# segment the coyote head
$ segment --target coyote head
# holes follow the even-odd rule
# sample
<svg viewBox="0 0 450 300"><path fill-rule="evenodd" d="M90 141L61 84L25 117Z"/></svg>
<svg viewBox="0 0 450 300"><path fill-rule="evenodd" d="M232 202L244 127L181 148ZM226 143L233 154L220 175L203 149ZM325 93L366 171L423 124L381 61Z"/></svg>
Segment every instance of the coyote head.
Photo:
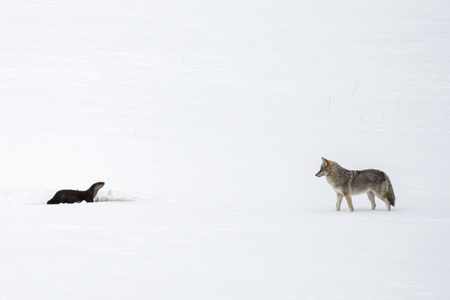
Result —
<svg viewBox="0 0 450 300"><path fill-rule="evenodd" d="M331 165L332 167L332 162L322 157L322 163L319 171L315 176L319 177L326 176L330 173Z"/></svg>

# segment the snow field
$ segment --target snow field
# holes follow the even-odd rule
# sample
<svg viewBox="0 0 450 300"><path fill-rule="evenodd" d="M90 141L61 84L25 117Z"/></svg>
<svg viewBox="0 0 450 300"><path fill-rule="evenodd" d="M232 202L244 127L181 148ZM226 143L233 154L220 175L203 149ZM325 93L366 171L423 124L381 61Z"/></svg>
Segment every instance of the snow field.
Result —
<svg viewBox="0 0 450 300"><path fill-rule="evenodd" d="M3 170L0 182L0 294L3 299L205 299L448 299L449 263L446 249L449 232L448 146L449 86L449 5L440 1L364 1L359 3L326 1L166 1L160 4L141 1L42 1L38 3L25 0L0 4L0 164ZM377 168L386 172L392 180L398 203L391 213L379 199L376 211L371 211L367 196L354 196L355 213L350 213L344 202L340 213L334 211L336 195L324 180L314 177L324 156L349 169ZM58 189L86 189L95 181L106 181L96 204L43 206Z"/></svg>

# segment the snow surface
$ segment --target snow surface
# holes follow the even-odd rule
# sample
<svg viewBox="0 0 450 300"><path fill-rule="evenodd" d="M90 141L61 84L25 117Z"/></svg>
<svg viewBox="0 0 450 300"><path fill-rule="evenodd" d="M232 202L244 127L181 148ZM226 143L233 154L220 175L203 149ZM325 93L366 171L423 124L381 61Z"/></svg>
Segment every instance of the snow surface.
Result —
<svg viewBox="0 0 450 300"><path fill-rule="evenodd" d="M223 1L13 0L0 3L0 161L0 299L450 299L450 199L448 150L450 145L450 1L353 1L309 0L295 1ZM389 174L398 200L390 213L379 199L373 212L366 196L354 196L355 212L350 213L344 201L341 212L334 212L336 195L324 179L315 177L323 155L349 169L379 168ZM95 181L106 181L96 203L48 206L44 205L59 189L86 189Z"/></svg>

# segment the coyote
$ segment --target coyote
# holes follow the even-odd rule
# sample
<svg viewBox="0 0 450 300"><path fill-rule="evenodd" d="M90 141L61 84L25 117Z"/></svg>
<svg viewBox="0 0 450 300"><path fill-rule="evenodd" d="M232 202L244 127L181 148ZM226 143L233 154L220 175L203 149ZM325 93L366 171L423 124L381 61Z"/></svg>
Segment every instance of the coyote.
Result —
<svg viewBox="0 0 450 300"><path fill-rule="evenodd" d="M395 206L395 196L392 185L387 175L383 172L378 170L372 169L358 171L348 170L340 166L338 163L322 158L323 162L318 173L315 175L318 177L325 176L328 182L337 194L336 212L340 210L341 203L344 196L346 198L350 211L354 212L351 195L355 195L365 193L367 194L372 206L371 210L375 210L375 195L385 202L388 211L392 210L390 205Z"/></svg>

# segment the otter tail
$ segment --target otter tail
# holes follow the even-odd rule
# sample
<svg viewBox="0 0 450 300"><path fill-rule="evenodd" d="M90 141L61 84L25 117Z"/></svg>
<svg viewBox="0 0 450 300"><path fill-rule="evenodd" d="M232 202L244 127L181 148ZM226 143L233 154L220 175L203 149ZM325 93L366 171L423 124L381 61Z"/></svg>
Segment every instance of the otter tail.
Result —
<svg viewBox="0 0 450 300"><path fill-rule="evenodd" d="M46 203L49 204L60 204L53 198L51 199Z"/></svg>

